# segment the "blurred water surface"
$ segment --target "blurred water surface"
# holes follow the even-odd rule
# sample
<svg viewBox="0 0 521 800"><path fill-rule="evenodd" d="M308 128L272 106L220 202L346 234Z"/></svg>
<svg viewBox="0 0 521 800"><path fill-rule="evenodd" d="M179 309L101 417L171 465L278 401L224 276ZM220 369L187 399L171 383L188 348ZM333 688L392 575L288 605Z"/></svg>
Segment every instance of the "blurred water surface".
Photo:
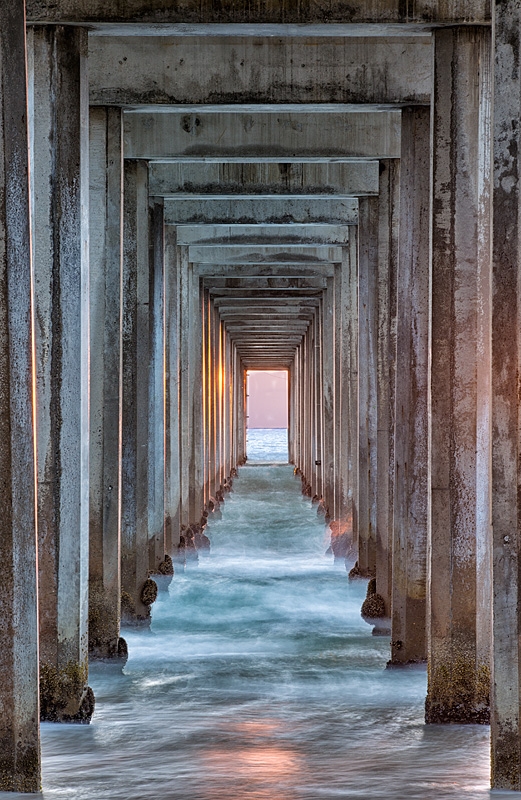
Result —
<svg viewBox="0 0 521 800"><path fill-rule="evenodd" d="M348 583L345 568L326 555L325 529L310 504L302 496L291 466L244 466L225 505L222 520L210 523L211 555L183 574L179 573L154 606L151 632L125 632L131 654L123 673L93 664L89 680L98 699L91 726L42 725L44 800L349 800L482 800L489 797L489 729L483 726L423 726L426 677L424 669L386 670L389 640L373 636L359 614L366 582ZM275 460L265 440L262 460ZM281 443L274 434L275 454Z"/></svg>

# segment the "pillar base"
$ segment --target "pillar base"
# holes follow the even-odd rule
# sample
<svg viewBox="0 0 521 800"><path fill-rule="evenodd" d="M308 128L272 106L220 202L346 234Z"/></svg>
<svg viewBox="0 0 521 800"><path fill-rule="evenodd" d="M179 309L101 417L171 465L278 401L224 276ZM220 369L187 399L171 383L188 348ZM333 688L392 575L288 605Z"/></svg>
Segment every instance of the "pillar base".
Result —
<svg viewBox="0 0 521 800"><path fill-rule="evenodd" d="M422 671L426 667L427 661L425 660L415 660L413 659L405 661L401 661L390 659L386 664L386 669L419 669Z"/></svg>
<svg viewBox="0 0 521 800"><path fill-rule="evenodd" d="M519 791L521 787L521 768L519 752L519 735L514 725L497 725L497 733L492 745L491 788L497 790Z"/></svg>
<svg viewBox="0 0 521 800"><path fill-rule="evenodd" d="M38 748L34 747L28 747L24 753L20 754L18 746L16 757L8 754L8 750L0 744L0 752L2 752L0 759L0 792L37 793L41 792L40 771L40 758Z"/></svg>
<svg viewBox="0 0 521 800"><path fill-rule="evenodd" d="M353 567L349 570L348 575L349 580L358 579L370 579L375 577L375 571L367 569L361 569L357 560ZM346 570L348 566L346 562Z"/></svg>
<svg viewBox="0 0 521 800"><path fill-rule="evenodd" d="M94 711L95 703L94 693L87 683L87 666L76 663L71 661L62 669L46 664L40 664L40 720L45 721L71 723L89 723Z"/></svg>
<svg viewBox="0 0 521 800"><path fill-rule="evenodd" d="M121 594L121 625L127 627L149 627L151 623L151 618L150 607L157 598L158 590L157 583L150 578L147 578L142 587L136 602L129 593L123 590Z"/></svg>
<svg viewBox="0 0 521 800"><path fill-rule="evenodd" d="M94 645L89 647L89 656L90 660L111 663L118 663L122 668L128 659L128 649L127 644L124 638L120 637L104 642L99 641Z"/></svg>
<svg viewBox="0 0 521 800"><path fill-rule="evenodd" d="M430 724L490 724L490 671L487 665L482 665L477 668L474 664L461 659L446 666L438 666L436 670L429 668L429 681L428 692L425 704L425 723Z"/></svg>

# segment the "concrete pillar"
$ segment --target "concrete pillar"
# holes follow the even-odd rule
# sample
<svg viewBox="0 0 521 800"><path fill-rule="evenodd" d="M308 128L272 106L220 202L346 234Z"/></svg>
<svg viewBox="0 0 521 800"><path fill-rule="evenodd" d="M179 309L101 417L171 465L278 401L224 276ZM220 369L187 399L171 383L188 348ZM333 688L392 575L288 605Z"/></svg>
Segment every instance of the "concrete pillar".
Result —
<svg viewBox="0 0 521 800"><path fill-rule="evenodd" d="M350 379L350 352L352 345L352 334L350 320L351 311L349 290L351 282L351 272L355 266L351 262L350 246L342 248L340 302L338 327L339 351L339 431L338 455L339 463L339 508L338 517L343 525L349 525L352 512L352 488L350 484L350 462L351 458L350 449L351 444L350 417L356 411L351 406Z"/></svg>
<svg viewBox="0 0 521 800"><path fill-rule="evenodd" d="M148 369L149 359L149 244L147 164L140 161L125 161L124 174L124 237L123 241L122 384L122 444L121 495L122 537L121 548L122 570L122 623L129 625L150 625L150 604L143 601L143 588L148 577L149 565L148 520L148 421L149 399Z"/></svg>
<svg viewBox="0 0 521 800"><path fill-rule="evenodd" d="M216 318L216 311L212 301L209 306L208 313L207 347L208 357L208 368L207 372L208 380L208 436L209 440L208 444L209 450L209 496L215 497L215 493L217 489L216 482L216 414L215 391L216 387L214 335L214 330Z"/></svg>
<svg viewBox="0 0 521 800"><path fill-rule="evenodd" d="M391 664L397 664L421 661L426 658L426 588L428 509L428 372L430 308L430 279L429 272L430 114L428 108L409 108L402 111L402 154L400 164L400 233L397 289L398 307L396 342L396 403L393 554Z"/></svg>
<svg viewBox="0 0 521 800"><path fill-rule="evenodd" d="M163 204L156 199L150 209L150 245L149 314L149 401L148 424L149 428L148 445L148 473L149 485L148 508L149 567L151 572L156 572L167 553L165 539L165 385L164 377L165 357L165 229L163 221Z"/></svg>
<svg viewBox="0 0 521 800"><path fill-rule="evenodd" d="M361 198L359 214L359 257L358 292L359 326L358 361L359 365L358 388L359 422L359 475L358 498L358 557L360 574L365 577L374 576L376 567L377 474L377 323L378 295L377 291L379 215L377 198Z"/></svg>
<svg viewBox="0 0 521 800"><path fill-rule="evenodd" d="M312 493L322 498L325 490L324 481L324 421L323 410L324 406L323 379L323 361L324 303L325 298L321 297L320 312L316 315L311 348L312 346L312 364L313 370L312 375L313 407L311 440L314 446L311 464L311 477Z"/></svg>
<svg viewBox="0 0 521 800"><path fill-rule="evenodd" d="M431 494L432 512L428 575L428 651L429 673L426 722L485 723L489 718L490 660L483 646L478 652L479 604L478 553L485 545L479 540L489 532L478 527L478 400L480 389L478 378L480 319L482 315L480 276L489 257L489 242L483 240L482 214L488 219L488 204L480 194L483 178L489 179L489 152L484 135L488 125L480 112L489 107L490 77L490 29L475 27L435 31L435 55L432 134L432 346L431 397L432 409L431 446Z"/></svg>
<svg viewBox="0 0 521 800"><path fill-rule="evenodd" d="M377 342L377 473L376 546L376 571L377 593L384 603L386 620L391 618L391 591L394 465L394 401L396 342L396 282L400 212L399 205L399 159L380 161L379 226L378 242L377 313L378 336ZM390 627L386 623L384 631Z"/></svg>
<svg viewBox="0 0 521 800"><path fill-rule="evenodd" d="M348 345L349 359L348 364L349 378L349 410L348 459L348 480L350 509L352 514L353 536L353 542L358 543L359 495L359 409L358 382L358 344L359 340L358 323L358 272L359 268L358 249L358 229L351 229L349 244L349 276L346 286L346 295L345 300L348 311Z"/></svg>
<svg viewBox="0 0 521 800"><path fill-rule="evenodd" d="M177 242L175 226L165 226L165 364L166 368L165 381L165 552L172 556L173 548L179 544L180 517L180 474L179 433L179 308L178 285Z"/></svg>
<svg viewBox="0 0 521 800"><path fill-rule="evenodd" d="M180 475L181 493L181 524L187 526L191 523L189 503L190 481L190 458L192 435L191 425L193 420L192 413L192 405L190 393L189 368L190 340L190 296L192 267L188 259L188 247L178 247L178 282L179 304L179 394L180 399L179 406Z"/></svg>
<svg viewBox="0 0 521 800"><path fill-rule="evenodd" d="M191 313L192 330L190 359L192 392L193 400L192 404L193 424L193 483L193 496L191 500L190 519L192 523L199 523L204 505L204 474L203 469L204 447L203 422L203 383L202 379L203 369L202 351L203 347L202 314L202 298L199 287L199 279L194 277L192 286Z"/></svg>
<svg viewBox="0 0 521 800"><path fill-rule="evenodd" d="M521 315L520 287L521 265L521 189L519 172L521 96L521 9L518 3L495 2L495 34L493 176L492 363L492 502L491 511L493 538L493 675L491 705L491 770L492 788L521 791L520 671L521 667L519 609L520 597L519 568L519 530L521 511L519 491L520 467L519 375L521 371L520 319Z"/></svg>
<svg viewBox="0 0 521 800"><path fill-rule="evenodd" d="M34 243L36 323L38 467L39 582L40 599L40 686L42 719L62 721L89 721L95 703L91 690L87 687L88 657L89 442L89 350L88 175L89 142L87 60L87 31L78 28L49 26L33 28L34 166Z"/></svg>
<svg viewBox="0 0 521 800"><path fill-rule="evenodd" d="M2 511L0 535L0 606L2 613L0 628L0 791L35 792L40 791L40 756L38 694L38 623L36 557L37 550L35 508L35 461L32 396L33 378L31 300L31 242L29 200L28 153L27 70L24 2L13 2L0 6L0 304L2 311L0 326L0 379L2 387L0 406L0 466L2 477L0 500Z"/></svg>
<svg viewBox="0 0 521 800"><path fill-rule="evenodd" d="M112 658L120 656L125 650L124 643L119 641L121 581L120 562L121 534L120 505L119 501L121 445L120 433L121 373L121 303L123 178L122 109L98 107L90 109L90 230L89 262L90 266L90 398L89 509L89 654L96 658Z"/></svg>
<svg viewBox="0 0 521 800"><path fill-rule="evenodd" d="M331 519L335 519L335 357L335 280L332 276L327 281L327 288L324 294L323 329L322 334L322 364L321 375L322 388L320 392L323 428L322 473L324 477L323 488L322 492L325 505Z"/></svg>

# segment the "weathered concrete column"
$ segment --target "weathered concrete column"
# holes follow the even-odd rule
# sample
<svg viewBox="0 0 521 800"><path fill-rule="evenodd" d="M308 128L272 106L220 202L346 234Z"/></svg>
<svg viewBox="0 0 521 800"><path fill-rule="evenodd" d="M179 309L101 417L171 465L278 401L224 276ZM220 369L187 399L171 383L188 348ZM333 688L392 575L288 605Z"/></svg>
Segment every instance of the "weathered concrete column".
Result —
<svg viewBox="0 0 521 800"><path fill-rule="evenodd" d="M32 396L33 383L31 299L31 245L29 204L27 70L24 2L14 2L0 6L0 304L3 311L0 326L0 378L2 386L0 409L0 466L2 477L0 500L2 511L0 538L0 708L0 791L35 792L40 791L40 756L38 694L38 627L36 562L37 548L35 509L35 461Z"/></svg>
<svg viewBox="0 0 521 800"><path fill-rule="evenodd" d="M352 494L350 486L350 416L355 411L351 407L350 380L350 353L352 337L350 322L350 315L351 311L349 290L352 270L350 246L342 248L342 255L339 318L338 322L339 356L339 393L340 397L339 410L339 440L338 447L339 469L339 508L338 517L343 525L349 526L352 513Z"/></svg>
<svg viewBox="0 0 521 800"><path fill-rule="evenodd" d="M399 220L399 177L400 161L396 159L380 160L379 197L378 274L377 279L378 304L377 373L377 497L376 522L376 571L377 593L384 603L385 608L384 619L391 619L391 587L394 469L394 402L396 343L396 284ZM389 626L387 622L381 631L388 631Z"/></svg>
<svg viewBox="0 0 521 800"><path fill-rule="evenodd" d="M391 663L398 664L421 661L426 658L426 593L428 506L428 368L430 312L429 240L430 148L430 117L429 108L402 109L402 154L400 164L400 234L397 288L398 306L396 344L396 377L393 553Z"/></svg>
<svg viewBox="0 0 521 800"><path fill-rule="evenodd" d="M237 361L238 379L238 430L239 434L238 449L238 461L243 460L246 454L246 417L245 413L246 405L246 400L245 393L246 389L245 370L241 359L238 355Z"/></svg>
<svg viewBox="0 0 521 800"><path fill-rule="evenodd" d="M188 248L178 246L178 283L179 305L179 434L180 451L181 524L187 526L191 523L189 506L190 476L190 456L192 436L191 425L193 420L192 413L192 403L190 393L189 368L190 338L190 304L191 272L192 268L188 259Z"/></svg>
<svg viewBox="0 0 521 800"><path fill-rule="evenodd" d="M521 508L519 492L520 464L519 375L521 371L521 299L520 294L521 262L520 238L521 232L521 192L519 162L521 150L521 130L518 123L521 113L521 9L518 4L497 0L495 4L495 46L493 160L494 167L493 188L492 359L492 503L493 557L493 676L491 706L491 781L494 789L521 790L520 669L521 665L519 605L520 601L519 562Z"/></svg>
<svg viewBox="0 0 521 800"><path fill-rule="evenodd" d="M431 494L432 512L428 575L428 652L429 674L426 722L485 723L489 717L490 662L486 651L478 649L479 610L478 553L489 530L479 529L477 515L478 459L478 379L480 319L483 313L480 282L482 259L490 259L481 216L488 220L488 202L484 202L483 191L488 195L489 153L486 137L488 123L481 111L489 108L490 86L490 29L476 27L435 31L435 62L433 96L432 152L432 349Z"/></svg>
<svg viewBox="0 0 521 800"><path fill-rule="evenodd" d="M311 401L311 434L310 471L308 480L311 484L311 494L322 498L324 492L323 469L323 405L322 382L322 362L324 301L322 297L319 312L315 317L310 345Z"/></svg>
<svg viewBox="0 0 521 800"><path fill-rule="evenodd" d="M88 655L89 442L89 348L88 171L89 151L87 59L87 31L69 27L34 27L33 32L34 62L33 88L34 98L34 242L37 380L39 576L40 604L40 686L42 719L60 721L89 721L95 703L91 690L87 687Z"/></svg>
<svg viewBox="0 0 521 800"><path fill-rule="evenodd" d="M149 481L148 514L149 568L151 572L156 572L162 563L167 550L165 540L165 387L164 375L165 355L165 233L162 202L156 199L150 209L150 245L149 316L149 400L148 423L149 428L148 447L148 477Z"/></svg>
<svg viewBox="0 0 521 800"><path fill-rule="evenodd" d="M178 286L177 241L175 226L165 226L165 346L166 350L165 363L166 367L165 384L165 531L165 552L172 556L173 548L179 544L180 517L180 500L179 421L179 309Z"/></svg>
<svg viewBox="0 0 521 800"><path fill-rule="evenodd" d="M181 521L185 526L197 522L201 515L203 490L200 470L202 457L202 351L201 304L199 296L198 279L194 275L194 266L189 260L188 246L178 246L180 309L180 401L181 515Z"/></svg>
<svg viewBox="0 0 521 800"><path fill-rule="evenodd" d="M124 180L123 298L122 375L122 454L121 501L122 529L121 540L122 578L122 623L128 625L150 625L150 603L143 601L151 598L143 593L149 570L148 517L148 420L149 398L148 370L149 356L149 244L147 164L140 161L125 161Z"/></svg>
<svg viewBox="0 0 521 800"><path fill-rule="evenodd" d="M377 290L379 217L378 198L361 198L359 209L359 249L358 298L359 340L358 347L359 461L358 510L358 558L360 574L365 577L374 576L376 567L377 474L377 322L378 294Z"/></svg>
<svg viewBox="0 0 521 800"><path fill-rule="evenodd" d="M121 571L120 565L121 527L119 495L121 452L120 426L121 398L121 301L123 181L122 109L101 107L90 109L90 243L89 252L90 274L90 442L89 465L89 653L94 658L118 658L127 651L119 636L120 619Z"/></svg>
<svg viewBox="0 0 521 800"><path fill-rule="evenodd" d="M349 275L346 285L345 303L348 310L347 322L348 326L348 345L349 359L348 363L349 397L349 409L348 460L348 472L349 504L352 515L353 535L353 542L358 544L359 492L359 435L358 431L359 411L358 380L358 271L359 267L358 248L358 229L351 228L349 244Z"/></svg>
<svg viewBox="0 0 521 800"><path fill-rule="evenodd" d="M208 417L209 439L208 445L209 451L209 495L214 497L217 489L216 482L217 461L216 458L216 410L215 395L216 388L214 334L214 330L216 318L216 311L213 302L210 302L208 313L207 347L208 357Z"/></svg>
<svg viewBox="0 0 521 800"><path fill-rule="evenodd" d="M191 378L193 402L192 408L193 420L193 467L192 492L190 502L190 519L192 523L198 523L204 506L204 474L203 469L204 447L203 422L203 382L202 378L203 368L202 352L203 346L202 315L202 299L199 287L199 279L194 276L192 285L191 312L192 331L190 360L191 366Z"/></svg>
<svg viewBox="0 0 521 800"><path fill-rule="evenodd" d="M327 281L327 288L324 295L323 326L322 331L321 398L323 429L323 453L321 457L322 463L323 485L322 493L325 505L331 519L335 519L335 357L335 280L332 276Z"/></svg>

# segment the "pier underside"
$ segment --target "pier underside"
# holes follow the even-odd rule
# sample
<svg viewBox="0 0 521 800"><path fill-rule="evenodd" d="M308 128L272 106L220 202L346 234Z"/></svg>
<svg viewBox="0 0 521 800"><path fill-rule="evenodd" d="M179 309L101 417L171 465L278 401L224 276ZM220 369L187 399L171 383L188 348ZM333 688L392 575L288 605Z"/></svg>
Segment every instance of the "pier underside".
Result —
<svg viewBox="0 0 521 800"><path fill-rule="evenodd" d="M246 375L249 370L288 370L289 461L328 528L333 554L349 565L345 579L369 581L362 616L389 640L389 667L428 662L426 723L491 723L493 788L521 790L518 560L520 515L519 401L521 256L519 231L520 9L507 2L420 0L410 12L402 2L177 2L126 0L109 9L99 0L14 0L0 10L0 442L3 510L0 563L0 790L37 792L40 782L39 720L88 723L96 702L88 681L88 659L124 662L128 650L120 628L147 628L157 592L180 565L212 545L205 531L208 515L219 511L246 456Z"/></svg>

